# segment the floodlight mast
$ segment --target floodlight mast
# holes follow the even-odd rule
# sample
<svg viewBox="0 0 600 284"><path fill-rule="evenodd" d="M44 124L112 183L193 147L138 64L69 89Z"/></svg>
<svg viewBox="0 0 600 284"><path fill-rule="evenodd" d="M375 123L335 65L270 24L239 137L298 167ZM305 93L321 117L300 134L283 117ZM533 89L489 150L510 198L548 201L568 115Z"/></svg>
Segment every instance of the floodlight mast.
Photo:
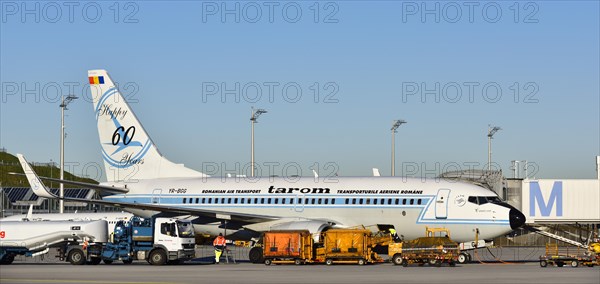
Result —
<svg viewBox="0 0 600 284"><path fill-rule="evenodd" d="M64 178L64 146L65 132L64 115L64 111L67 110L67 105L72 101L79 98L73 95L69 95L65 98L63 94L60 106L61 110L61 124L60 147L60 179L63 180ZM64 199L63 201L64 193L64 184L60 182L59 193L59 213L64 213Z"/></svg>
<svg viewBox="0 0 600 284"><path fill-rule="evenodd" d="M491 139L492 139L494 134L498 131L502 129L501 128L497 126L492 127L491 125L488 125L488 135L487 133L488 141L488 171L491 171L491 156L492 152L491 147Z"/></svg>
<svg viewBox="0 0 600 284"><path fill-rule="evenodd" d="M402 120L393 120L393 122L391 130L392 139L391 148L391 176L395 176L395 133L397 133L397 129L403 124L407 123L406 121Z"/></svg>
<svg viewBox="0 0 600 284"><path fill-rule="evenodd" d="M258 117L262 114L267 113L267 111L263 109L254 109L254 107L252 107L251 112L251 119L250 117L251 123L251 176L254 177L255 175L255 163L254 144L254 125L257 121Z"/></svg>

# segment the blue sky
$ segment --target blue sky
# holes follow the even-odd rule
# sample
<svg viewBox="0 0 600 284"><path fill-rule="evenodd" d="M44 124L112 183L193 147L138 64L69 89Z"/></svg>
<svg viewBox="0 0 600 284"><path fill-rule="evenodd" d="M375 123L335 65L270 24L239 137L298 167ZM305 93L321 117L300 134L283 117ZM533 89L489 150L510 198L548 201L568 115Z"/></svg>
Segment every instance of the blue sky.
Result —
<svg viewBox="0 0 600 284"><path fill-rule="evenodd" d="M0 145L12 153L23 153L32 161L59 160L60 110L57 95L73 93L81 98L68 106L66 158L76 173L98 178L95 165L101 164L100 147L86 79L88 69L107 69L129 99L132 108L163 154L173 161L201 170L208 163L217 163L232 171L238 162L242 167L250 161L250 107L267 108L256 127L256 162L279 163L273 174L297 174L292 170L299 167L304 175L310 175L310 166L318 162L319 172L353 176L370 175L372 167L378 167L385 176L390 174L390 129L393 119L406 119L396 137L396 175L432 176L444 170L484 168L487 161L487 124L503 127L493 140L493 160L511 178L511 160L530 161L529 175L541 178L595 178L595 156L600 154L600 114L599 5L597 1L496 2L374 1L295 1L285 2L217 1L83 2L1 1L0 40L2 96L0 119ZM261 97L255 100L259 85ZM269 85L275 91L270 98Z"/></svg>

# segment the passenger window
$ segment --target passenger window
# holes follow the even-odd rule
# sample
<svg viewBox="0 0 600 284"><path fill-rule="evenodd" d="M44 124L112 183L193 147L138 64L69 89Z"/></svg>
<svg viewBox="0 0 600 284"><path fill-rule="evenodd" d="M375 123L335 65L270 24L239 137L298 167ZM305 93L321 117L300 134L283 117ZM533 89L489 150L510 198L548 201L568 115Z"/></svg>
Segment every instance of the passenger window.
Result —
<svg viewBox="0 0 600 284"><path fill-rule="evenodd" d="M390 199L392 198L388 199L388 205L391 205L392 203L392 199Z"/></svg>
<svg viewBox="0 0 600 284"><path fill-rule="evenodd" d="M318 204L322 204L322 200L320 197L318 200Z"/></svg>
<svg viewBox="0 0 600 284"><path fill-rule="evenodd" d="M267 204L271 204L271 198L268 198L267 202L269 203Z"/></svg>
<svg viewBox="0 0 600 284"><path fill-rule="evenodd" d="M286 202L286 198L282 198L282 204L285 204Z"/></svg>
<svg viewBox="0 0 600 284"><path fill-rule="evenodd" d="M199 198L196 198L195 201L195 203L199 203Z"/></svg>
<svg viewBox="0 0 600 284"><path fill-rule="evenodd" d="M240 203L243 204L245 203L245 199L244 198L240 198Z"/></svg>
<svg viewBox="0 0 600 284"><path fill-rule="evenodd" d="M330 199L325 198L324 200L324 204L328 204L329 200Z"/></svg>
<svg viewBox="0 0 600 284"><path fill-rule="evenodd" d="M312 198L311 203L311 204L315 204L316 199L314 198Z"/></svg>
<svg viewBox="0 0 600 284"><path fill-rule="evenodd" d="M228 204L231 204L232 202L232 198L228 198Z"/></svg>
<svg viewBox="0 0 600 284"><path fill-rule="evenodd" d="M421 199L418 199L417 202L418 205L421 205Z"/></svg>
<svg viewBox="0 0 600 284"><path fill-rule="evenodd" d="M376 205L378 204L378 200L376 199L375 198L373 204Z"/></svg>
<svg viewBox="0 0 600 284"><path fill-rule="evenodd" d="M224 204L225 204L225 198L221 198L221 203Z"/></svg>
<svg viewBox="0 0 600 284"><path fill-rule="evenodd" d="M345 204L349 204L349 200L347 197L345 200Z"/></svg>
<svg viewBox="0 0 600 284"><path fill-rule="evenodd" d="M290 204L294 204L294 199L292 198L290 198Z"/></svg>
<svg viewBox="0 0 600 284"><path fill-rule="evenodd" d="M331 204L335 204L335 199L332 199L331 202Z"/></svg>
<svg viewBox="0 0 600 284"><path fill-rule="evenodd" d="M395 205L398 205L399 203L399 199L395 199Z"/></svg>
<svg viewBox="0 0 600 284"><path fill-rule="evenodd" d="M212 198L208 198L208 203L211 204L212 202Z"/></svg>
<svg viewBox="0 0 600 284"><path fill-rule="evenodd" d="M359 200L359 204L363 205L361 204L363 204L363 199L362 198Z"/></svg>
<svg viewBox="0 0 600 284"><path fill-rule="evenodd" d="M414 205L414 199L410 199L410 205Z"/></svg>
<svg viewBox="0 0 600 284"><path fill-rule="evenodd" d="M263 204L265 203L265 198L261 198L261 199L260 203Z"/></svg>
<svg viewBox="0 0 600 284"><path fill-rule="evenodd" d="M183 198L183 201L182 201L184 205L186 202L186 198Z"/></svg>
<svg viewBox="0 0 600 284"><path fill-rule="evenodd" d="M352 199L352 204L356 204L356 199Z"/></svg>
<svg viewBox="0 0 600 284"><path fill-rule="evenodd" d="M403 199L402 202L403 205L406 205L407 203L407 199Z"/></svg>

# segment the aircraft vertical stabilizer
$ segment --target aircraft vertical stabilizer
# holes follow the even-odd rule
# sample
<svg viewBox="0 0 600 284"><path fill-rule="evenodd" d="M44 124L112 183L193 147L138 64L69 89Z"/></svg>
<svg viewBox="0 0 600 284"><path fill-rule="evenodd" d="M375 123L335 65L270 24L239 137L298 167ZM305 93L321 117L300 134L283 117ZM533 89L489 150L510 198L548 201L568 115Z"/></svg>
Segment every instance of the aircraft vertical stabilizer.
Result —
<svg viewBox="0 0 600 284"><path fill-rule="evenodd" d="M187 168L180 164L176 164L163 157L133 112L126 100L121 94L108 74L105 70L89 70L88 77L93 102L94 112L96 117L103 158L108 181L134 181L140 179L184 177L205 177L203 173Z"/></svg>

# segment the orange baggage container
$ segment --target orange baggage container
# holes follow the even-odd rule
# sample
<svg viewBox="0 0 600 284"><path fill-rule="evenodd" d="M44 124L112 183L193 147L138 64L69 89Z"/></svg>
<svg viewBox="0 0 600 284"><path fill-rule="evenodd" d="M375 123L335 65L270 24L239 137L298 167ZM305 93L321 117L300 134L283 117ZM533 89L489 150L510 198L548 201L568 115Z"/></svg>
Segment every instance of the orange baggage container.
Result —
<svg viewBox="0 0 600 284"><path fill-rule="evenodd" d="M263 255L265 264L269 265L272 263L288 263L303 264L312 260L312 254L313 240L309 230L287 230L285 231L273 231L265 232L263 238Z"/></svg>

